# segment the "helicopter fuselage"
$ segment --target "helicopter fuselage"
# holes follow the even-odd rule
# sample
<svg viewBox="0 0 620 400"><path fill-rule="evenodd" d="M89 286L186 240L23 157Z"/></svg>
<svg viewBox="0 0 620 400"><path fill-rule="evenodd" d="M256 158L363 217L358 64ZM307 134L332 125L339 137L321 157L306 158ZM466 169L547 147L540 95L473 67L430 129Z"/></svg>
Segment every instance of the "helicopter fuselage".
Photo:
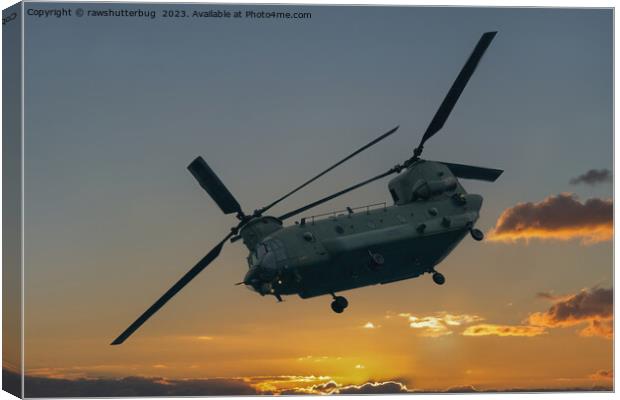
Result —
<svg viewBox="0 0 620 400"><path fill-rule="evenodd" d="M416 277L434 269L458 244L474 225L478 218L482 202L482 196L467 193L443 164L432 162L425 162L408 170L390 182L390 191L396 204L391 206L371 207L337 213L321 219L304 218L287 228L275 217L262 217L248 224L240 233L251 252L247 260L250 268L243 282L262 295L297 295L306 298L377 284L382 284ZM408 191L412 197L402 198Z"/></svg>

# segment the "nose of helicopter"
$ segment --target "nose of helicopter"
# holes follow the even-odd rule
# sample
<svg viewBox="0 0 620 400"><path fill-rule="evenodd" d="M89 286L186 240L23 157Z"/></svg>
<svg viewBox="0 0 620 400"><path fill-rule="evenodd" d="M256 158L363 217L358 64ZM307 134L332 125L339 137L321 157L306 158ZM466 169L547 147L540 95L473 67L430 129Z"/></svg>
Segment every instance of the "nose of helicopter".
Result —
<svg viewBox="0 0 620 400"><path fill-rule="evenodd" d="M270 279L266 279L260 266L257 266L252 268L247 272L243 282L246 287L260 294L264 295L272 292L273 285Z"/></svg>
<svg viewBox="0 0 620 400"><path fill-rule="evenodd" d="M246 274L244 278L243 283L248 287L261 294L267 294L271 292L273 287L273 282L277 277L277 270L262 265L258 265L251 268Z"/></svg>
<svg viewBox="0 0 620 400"><path fill-rule="evenodd" d="M260 274L258 270L259 266L256 266L249 269L244 278L243 283L247 286L251 286L252 288L256 282L260 281L259 276Z"/></svg>

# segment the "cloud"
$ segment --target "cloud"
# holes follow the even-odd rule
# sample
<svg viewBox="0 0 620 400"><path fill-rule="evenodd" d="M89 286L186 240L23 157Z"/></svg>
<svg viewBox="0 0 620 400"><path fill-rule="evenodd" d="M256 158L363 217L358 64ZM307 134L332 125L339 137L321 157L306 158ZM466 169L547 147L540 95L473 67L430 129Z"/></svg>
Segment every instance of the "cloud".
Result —
<svg viewBox="0 0 620 400"><path fill-rule="evenodd" d="M592 169L585 173L574 178L570 179L570 184L575 185L583 183L590 185L594 185L600 183L612 183L612 175L610 170L606 169L602 169L598 170Z"/></svg>
<svg viewBox="0 0 620 400"><path fill-rule="evenodd" d="M153 396L166 396L170 397L187 396L229 396L277 394L285 393L310 394L314 391L321 390L327 391L331 388L342 387L329 376L299 375L254 376L244 377L191 379L171 379L159 377L150 377L132 376L120 378L106 378L102 377L92 378L77 378L73 379L26 375L26 397L107 397L128 396L132 397Z"/></svg>
<svg viewBox="0 0 620 400"><path fill-rule="evenodd" d="M333 380L330 381L305 387L296 387L279 391L278 394L283 395L293 395L308 394L312 395L323 394L329 394L340 387L341 385Z"/></svg>
<svg viewBox="0 0 620 400"><path fill-rule="evenodd" d="M480 324L469 327L463 331L462 335L467 336L500 336L504 337L511 336L528 337L539 336L546 333L545 327L524 325L507 325L485 324Z"/></svg>
<svg viewBox="0 0 620 400"><path fill-rule="evenodd" d="M513 207L504 210L498 219L495 226L489 233L488 238L492 241L514 242L519 239L549 239L560 240L581 239L583 244L590 244L610 240L613 234L613 200L593 198L582 204L574 194L563 193L558 195L549 197L538 203L520 203Z"/></svg>
<svg viewBox="0 0 620 400"><path fill-rule="evenodd" d="M363 328L368 329L376 329L380 327L380 325L377 325L371 322L368 322L362 326Z"/></svg>
<svg viewBox="0 0 620 400"><path fill-rule="evenodd" d="M613 335L613 320L606 320L600 321L596 320L592 320L587 327L586 327L579 332L580 335L585 337L598 336L608 339L612 339Z"/></svg>
<svg viewBox="0 0 620 400"><path fill-rule="evenodd" d="M317 385L322 385L333 380L331 376L299 375L276 375L274 376L259 376L243 377L242 379L254 388L261 394L280 394L286 392L292 392L290 394L298 389L302 392L297 394L311 394L307 389Z"/></svg>
<svg viewBox="0 0 620 400"><path fill-rule="evenodd" d="M537 297L552 301L553 303L547 311L531 313L521 325L477 324L469 327L461 333L465 336L511 336L532 337L546 334L549 328L560 328L581 325L587 325L579 332L580 336L588 337L595 336L611 339L613 335L613 289L596 288L584 289L573 295L557 296L544 292L537 293Z"/></svg>
<svg viewBox="0 0 620 400"><path fill-rule="evenodd" d="M301 394L322 395L345 394L386 394L409 393L414 391L409 389L404 383L398 381L368 382L358 385L343 385L332 380L325 383L302 387L292 388L278 392L278 394L285 395L297 395Z"/></svg>
<svg viewBox="0 0 620 400"><path fill-rule="evenodd" d="M354 385L344 386L337 389L331 394L383 394L406 393L410 392L406 385L400 382L390 381L384 382L368 382L361 385Z"/></svg>
<svg viewBox="0 0 620 400"><path fill-rule="evenodd" d="M433 393L500 392L543 392L563 390L576 391L610 391L613 375L613 371L601 370L589 376L598 385L587 387L543 388L529 388L479 389L471 385L452 386L445 389L422 390L410 388L398 378L382 381L370 381L359 384L342 384L329 377L317 376L298 376L294 375L196 379L169 379L158 377L141 377L73 379L66 379L26 376L26 397L118 397L163 396L173 397L184 396L300 395L364 394ZM3 368L3 379L13 375L16 381L20 380L18 375ZM259 387L260 383L266 386Z"/></svg>
<svg viewBox="0 0 620 400"><path fill-rule="evenodd" d="M451 328L476 322L482 321L484 319L476 315L462 314L458 315L452 314L445 312L441 312L428 316L415 316L408 313L397 314L401 317L408 318L410 328L421 330L419 335L429 337L437 337L451 335L453 332Z"/></svg>
<svg viewBox="0 0 620 400"><path fill-rule="evenodd" d="M260 393L247 382L242 379L229 378L171 380L155 377L128 377L116 379L110 378L85 379L83 378L74 380L26 376L25 383L25 397L107 397L128 396L132 397L147 396L171 396L212 395L255 395Z"/></svg>
<svg viewBox="0 0 620 400"><path fill-rule="evenodd" d="M528 318L528 323L535 326L552 328L559 327L567 327L582 324L588 325L580 331L580 335L585 336L598 336L611 339L613 332L613 289L597 288L591 289L584 289L575 295L559 298L547 311L530 314Z"/></svg>

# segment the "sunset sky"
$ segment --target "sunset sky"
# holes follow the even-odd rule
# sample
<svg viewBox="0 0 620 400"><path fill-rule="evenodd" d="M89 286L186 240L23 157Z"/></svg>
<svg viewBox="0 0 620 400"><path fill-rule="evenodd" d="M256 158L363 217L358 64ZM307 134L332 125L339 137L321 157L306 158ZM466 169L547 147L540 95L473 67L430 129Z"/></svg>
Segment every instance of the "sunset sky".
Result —
<svg viewBox="0 0 620 400"><path fill-rule="evenodd" d="M613 372L612 337L612 10L355 7L275 7L174 5L179 9L312 11L311 20L124 19L120 18L25 18L25 350L26 394L30 393L93 394L95 382L101 394L165 390L175 394L330 393L416 391L611 388ZM328 296L302 300L291 295L281 304L236 285L247 271L246 250L240 242L226 245L220 257L120 347L108 344L226 234L236 219L222 214L185 168L194 157L202 155L248 212L264 205L393 126L401 125L397 133L274 209L275 216L381 172L407 159L482 32L499 31L443 130L426 144L425 158L505 169L497 183L462 181L467 190L485 197L478 225L488 236L481 244L468 237L437 269L446 276L446 285L436 286L429 277L344 292L351 305L341 316L330 311ZM378 182L312 210L308 215L389 200L386 181ZM122 7L90 4L83 9ZM161 6L140 5L141 9L162 10Z"/></svg>

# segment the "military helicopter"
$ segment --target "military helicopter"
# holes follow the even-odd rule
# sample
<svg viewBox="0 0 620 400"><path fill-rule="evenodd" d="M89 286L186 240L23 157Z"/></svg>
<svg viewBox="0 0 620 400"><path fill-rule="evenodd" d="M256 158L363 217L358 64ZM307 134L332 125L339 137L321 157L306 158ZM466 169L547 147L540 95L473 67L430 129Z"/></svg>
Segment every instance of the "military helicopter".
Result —
<svg viewBox="0 0 620 400"><path fill-rule="evenodd" d="M467 193L457 178L482 180L493 182L502 174L502 170L420 159L424 144L442 128L478 64L497 32L488 32L483 34L451 87L410 158L378 175L278 217L263 215L273 207L343 163L397 131L397 126L271 203L248 214L244 213L239 203L201 156L189 163L188 169L225 215L235 213L239 221L218 244L110 344L120 345L149 318L217 258L226 242L242 240L250 253L247 259L249 269L240 285L244 285L262 295L270 295L282 302L282 296L298 294L303 299L323 295L332 295L331 309L340 314L348 307L348 301L336 292L377 284L384 284L416 277L429 272L436 284L443 285L446 278L434 269L459 243L469 232L476 241L482 241L484 234L473 226L478 219L483 199L480 195ZM289 226L282 226L284 221L351 191L393 174L399 174L387 183L394 205L376 204L326 215L302 218Z"/></svg>

